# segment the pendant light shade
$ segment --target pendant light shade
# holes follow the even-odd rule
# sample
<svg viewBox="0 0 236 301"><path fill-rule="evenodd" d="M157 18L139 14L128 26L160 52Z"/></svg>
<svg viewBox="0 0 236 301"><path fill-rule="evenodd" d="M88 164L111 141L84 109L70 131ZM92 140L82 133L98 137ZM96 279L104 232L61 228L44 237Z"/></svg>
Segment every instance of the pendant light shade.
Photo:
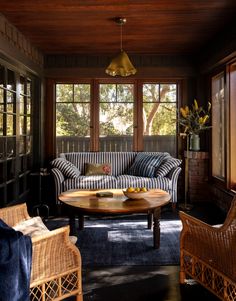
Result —
<svg viewBox="0 0 236 301"><path fill-rule="evenodd" d="M132 75L134 75L137 71L134 67L125 51L121 50L121 52L114 58L112 60L109 66L107 67L106 72L106 73L112 76L120 76L124 77Z"/></svg>
<svg viewBox="0 0 236 301"><path fill-rule="evenodd" d="M126 19L124 18L119 18L115 21L120 25L120 52L117 56L113 58L111 62L105 71L105 72L111 76L119 76L126 77L132 75L134 75L137 71L131 62L127 54L122 48L122 25L126 23Z"/></svg>

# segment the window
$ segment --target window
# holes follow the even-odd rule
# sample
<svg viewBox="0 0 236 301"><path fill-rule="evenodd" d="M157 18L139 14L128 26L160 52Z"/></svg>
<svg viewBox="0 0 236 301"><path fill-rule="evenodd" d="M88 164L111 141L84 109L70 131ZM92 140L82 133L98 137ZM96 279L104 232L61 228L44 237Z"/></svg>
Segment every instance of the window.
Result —
<svg viewBox="0 0 236 301"><path fill-rule="evenodd" d="M99 79L95 81L90 80L89 83L56 83L56 156L63 152L94 151L166 151L176 156L177 143L176 134L177 92L178 83L165 83L136 80Z"/></svg>
<svg viewBox="0 0 236 301"><path fill-rule="evenodd" d="M176 123L177 101L177 89L176 84L145 83L143 86L143 125L144 147L144 151L166 151L172 154L172 155L176 155Z"/></svg>
<svg viewBox="0 0 236 301"><path fill-rule="evenodd" d="M62 152L85 151L89 151L90 147L90 84L56 84L56 132L57 154Z"/></svg>
<svg viewBox="0 0 236 301"><path fill-rule="evenodd" d="M226 113L226 109L224 93L224 73L221 73L212 78L212 175L217 178L221 180L225 180L226 175L225 160L225 148L226 126L225 119Z"/></svg>
<svg viewBox="0 0 236 301"><path fill-rule="evenodd" d="M99 104L100 102L99 111L99 151L133 151L133 125L134 97L134 84L99 84Z"/></svg>

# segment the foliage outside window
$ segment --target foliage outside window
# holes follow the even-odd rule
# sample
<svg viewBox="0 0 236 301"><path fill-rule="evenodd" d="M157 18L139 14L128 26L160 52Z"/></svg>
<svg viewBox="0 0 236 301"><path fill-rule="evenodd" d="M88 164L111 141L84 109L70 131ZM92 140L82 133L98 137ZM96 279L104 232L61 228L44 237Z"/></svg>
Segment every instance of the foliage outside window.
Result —
<svg viewBox="0 0 236 301"><path fill-rule="evenodd" d="M90 135L90 84L56 84L56 126L57 148L57 153L63 152L82 151L89 151Z"/></svg>
<svg viewBox="0 0 236 301"><path fill-rule="evenodd" d="M143 86L143 124L144 146L144 151L154 151L153 145L157 151L165 151L169 152L174 155L176 155L176 119L177 97L177 88L176 84L145 83Z"/></svg>
<svg viewBox="0 0 236 301"><path fill-rule="evenodd" d="M134 96L133 94L134 88L133 84L99 84L99 99L100 103L99 114L99 141L100 143L99 147L101 151L132 151L133 145L133 120L134 100Z"/></svg>

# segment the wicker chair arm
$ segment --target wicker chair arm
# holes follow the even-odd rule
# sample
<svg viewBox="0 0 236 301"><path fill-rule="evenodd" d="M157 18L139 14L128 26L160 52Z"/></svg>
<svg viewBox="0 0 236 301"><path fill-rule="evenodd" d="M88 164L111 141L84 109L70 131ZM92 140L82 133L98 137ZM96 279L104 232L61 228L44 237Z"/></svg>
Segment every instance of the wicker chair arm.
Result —
<svg viewBox="0 0 236 301"><path fill-rule="evenodd" d="M180 217L183 224L183 227L180 238L180 249L189 252L189 254L193 254L201 260L208 263L212 266L218 269L225 274L231 277L236 277L236 274L234 270L236 265L236 259L235 255L236 251L236 229L233 227L227 225L229 224L224 224L219 227L215 227L208 224L183 212L180 212Z"/></svg>
<svg viewBox="0 0 236 301"><path fill-rule="evenodd" d="M75 245L70 242L69 237L69 225L49 232L43 235L39 236L32 237L33 252L31 278L31 287L32 287L48 280L52 279L56 276L61 275L67 271L72 270L70 271L77 270L81 265L81 258L80 253L78 249Z"/></svg>

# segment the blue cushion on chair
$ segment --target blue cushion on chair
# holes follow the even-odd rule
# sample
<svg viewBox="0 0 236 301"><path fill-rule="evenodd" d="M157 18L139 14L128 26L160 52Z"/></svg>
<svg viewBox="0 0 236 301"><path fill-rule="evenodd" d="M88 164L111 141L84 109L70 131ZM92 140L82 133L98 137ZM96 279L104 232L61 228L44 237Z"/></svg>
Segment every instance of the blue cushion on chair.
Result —
<svg viewBox="0 0 236 301"><path fill-rule="evenodd" d="M156 155L143 153L138 153L133 164L127 172L128 175L140 176L147 177L153 177L155 176L155 172L157 168L161 163L165 157L166 156L165 153Z"/></svg>

